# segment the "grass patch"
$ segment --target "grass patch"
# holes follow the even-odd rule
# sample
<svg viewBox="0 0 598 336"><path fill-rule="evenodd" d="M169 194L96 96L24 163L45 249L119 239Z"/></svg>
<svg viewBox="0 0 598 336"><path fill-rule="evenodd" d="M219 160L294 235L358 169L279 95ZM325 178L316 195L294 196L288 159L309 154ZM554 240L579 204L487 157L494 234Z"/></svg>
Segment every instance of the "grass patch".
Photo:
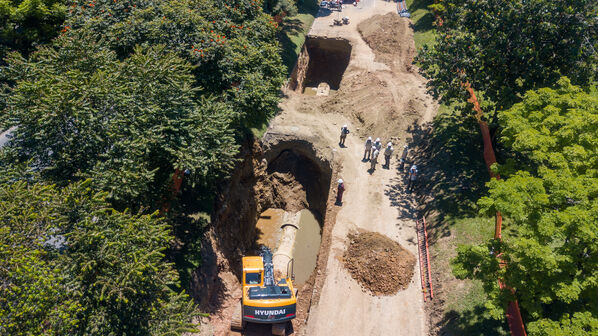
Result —
<svg viewBox="0 0 598 336"><path fill-rule="evenodd" d="M442 313L442 318L438 323L441 329L440 334L445 335L464 336L492 335L505 336L509 335L508 328L505 320L498 321L491 318L484 307L487 298L480 281L474 280L458 280L450 273L444 276L450 288L444 298L445 302ZM449 217L444 219L450 226L450 239L443 239L434 244L431 251L435 268L451 271L450 261L456 254L456 246L464 244L478 244L487 241L494 234L494 218L472 217L457 218Z"/></svg>
<svg viewBox="0 0 598 336"><path fill-rule="evenodd" d="M433 13L427 7L434 2L430 0L406 0L413 24L415 45L417 50L420 50L425 44L434 44L436 37L436 32L434 24L435 19Z"/></svg>
<svg viewBox="0 0 598 336"><path fill-rule="evenodd" d="M255 138L259 139L264 135L267 130L268 126L268 123L262 123L260 126L256 127L251 127L250 130L252 134L253 134Z"/></svg>
<svg viewBox="0 0 598 336"><path fill-rule="evenodd" d="M304 43L305 43L306 37L314 21L319 8L317 0L304 0L297 3L298 10L298 14L294 16L284 18L278 38L282 48L282 52L281 55L283 63L287 68L287 77L291 73Z"/></svg>

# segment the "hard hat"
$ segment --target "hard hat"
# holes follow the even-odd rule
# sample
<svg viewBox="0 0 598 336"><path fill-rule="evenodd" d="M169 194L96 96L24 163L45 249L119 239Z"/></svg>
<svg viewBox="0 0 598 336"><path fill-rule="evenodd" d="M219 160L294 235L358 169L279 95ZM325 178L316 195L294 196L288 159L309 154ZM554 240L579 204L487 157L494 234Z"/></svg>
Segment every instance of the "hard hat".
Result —
<svg viewBox="0 0 598 336"><path fill-rule="evenodd" d="M414 163L411 168L412 169L417 169L417 167Z"/></svg>
<svg viewBox="0 0 598 336"><path fill-rule="evenodd" d="M392 146L392 142L388 142L387 147L391 147Z"/></svg>
<svg viewBox="0 0 598 336"><path fill-rule="evenodd" d="M372 140L372 138L370 137L368 137L368 140Z"/></svg>
<svg viewBox="0 0 598 336"><path fill-rule="evenodd" d="M341 180L340 178L338 181L339 184L342 184L343 182L342 178Z"/></svg>
<svg viewBox="0 0 598 336"><path fill-rule="evenodd" d="M408 148L408 144L406 144L405 143L404 148Z"/></svg>
<svg viewBox="0 0 598 336"><path fill-rule="evenodd" d="M347 125L343 125L343 128L347 128Z"/></svg>
<svg viewBox="0 0 598 336"><path fill-rule="evenodd" d="M376 142L380 142L380 138L376 138L375 142L376 140Z"/></svg>

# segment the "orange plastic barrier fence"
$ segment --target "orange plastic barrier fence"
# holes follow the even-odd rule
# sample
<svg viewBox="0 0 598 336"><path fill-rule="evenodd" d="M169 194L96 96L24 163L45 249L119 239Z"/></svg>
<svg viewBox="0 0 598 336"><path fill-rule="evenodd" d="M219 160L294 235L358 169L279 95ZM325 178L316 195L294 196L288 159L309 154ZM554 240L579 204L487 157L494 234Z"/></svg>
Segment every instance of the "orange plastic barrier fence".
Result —
<svg viewBox="0 0 598 336"><path fill-rule="evenodd" d="M496 179L500 179L499 175L492 172L491 167L496 161L496 157L493 148L488 124L482 120L483 113L480 107L479 102L472 87L469 82L463 84L470 95L468 102L473 104L477 119L479 124L484 146L483 154L486 165L490 175ZM512 336L526 336L525 326L524 326L517 300L509 302L507 309L506 316L510 331ZM502 235L502 217L499 211L495 213L495 239L501 239ZM500 279L498 279L499 287L504 290L509 290L514 293L514 290L505 285Z"/></svg>
<svg viewBox="0 0 598 336"><path fill-rule="evenodd" d="M162 214L166 213L170 210L171 202L176 196L180 190L182 185L184 174L180 169L175 169L172 179L170 188L171 192L170 195L165 196L162 207L161 212Z"/></svg>

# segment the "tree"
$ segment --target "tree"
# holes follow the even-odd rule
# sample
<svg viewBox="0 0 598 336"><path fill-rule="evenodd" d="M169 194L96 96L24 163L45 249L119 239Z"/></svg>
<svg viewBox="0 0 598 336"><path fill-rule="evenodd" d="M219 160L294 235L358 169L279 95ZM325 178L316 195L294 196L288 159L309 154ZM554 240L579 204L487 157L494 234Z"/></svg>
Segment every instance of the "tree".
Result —
<svg viewBox="0 0 598 336"><path fill-rule="evenodd" d="M156 2L137 0L127 1L96 0L91 1L78 1L65 22L68 30L64 35L76 35L84 33L97 37L97 41L117 52L120 58L128 57L137 45L145 47L159 44L194 65L195 87L199 87L201 96L213 95L224 101L235 114L236 125L240 127L265 120L276 112L281 87L285 79L285 70L282 63L276 38L277 26L270 15L263 13L261 0L238 0L223 2L217 1L173 0Z"/></svg>
<svg viewBox="0 0 598 336"><path fill-rule="evenodd" d="M293 16L297 14L298 10L297 6L296 1L292 0L265 0L264 3L264 10L268 13L277 16L285 17L286 16Z"/></svg>
<svg viewBox="0 0 598 336"><path fill-rule="evenodd" d="M594 0L561 0L557 1L543 0L522 1L476 0L443 1L443 25L433 46L426 46L418 57L422 71L430 80L429 85L433 93L447 101L466 97L462 85L466 81L487 100L501 109L508 108L519 99L518 95L532 89L554 85L561 76L569 76L577 85L586 85L595 79L598 59L598 19Z"/></svg>
<svg viewBox="0 0 598 336"><path fill-rule="evenodd" d="M13 171L10 179L4 179L0 185L0 244L2 285L0 289L0 333L14 335L46 334L51 335L179 335L194 329L189 320L196 314L193 304L184 292L178 294L173 291L178 279L172 265L164 261L162 252L170 244L169 226L155 214L136 215L111 209L102 194L93 193L89 180L60 188L53 185L34 183Z"/></svg>
<svg viewBox="0 0 598 336"><path fill-rule="evenodd" d="M4 57L7 51L15 50L27 55L37 44L47 43L59 33L61 25L65 19L66 9L65 1L59 0L4 0L0 2L0 59Z"/></svg>
<svg viewBox="0 0 598 336"><path fill-rule="evenodd" d="M502 310L507 300L511 299L509 293L500 292L496 283L497 278L503 279L506 285L516 290L516 296L528 319L528 329L532 335L568 335L575 330L583 330L586 335L598 333L598 229L598 100L596 92L586 93L563 77L555 89L545 88L526 93L522 102L499 114L503 130L501 139L504 145L515 153L512 160L501 169L507 180L493 180L488 183L489 195L480 199L479 204L485 213L502 212L511 224L503 242L492 241L478 246L462 246L453 264L456 276L481 279L491 300L487 304L495 312ZM501 251L505 265L501 269L491 251ZM514 166L520 167L519 171L509 172Z"/></svg>
<svg viewBox="0 0 598 336"><path fill-rule="evenodd" d="M6 111L9 124L18 125L9 148L14 161L33 160L33 164L42 169L44 177L62 183L66 181L93 177L97 189L108 191L110 200L120 208L146 206L157 208L165 194L175 169L189 169L195 181L206 184L219 177L232 166L237 147L230 127L234 114L226 105L208 97L196 101L197 90L193 86L192 65L159 46L134 49L131 56L122 61L118 60L115 52L108 50L87 35L59 37L53 46L40 48L27 61L14 53L7 61L6 75L16 83L5 98L7 106Z"/></svg>

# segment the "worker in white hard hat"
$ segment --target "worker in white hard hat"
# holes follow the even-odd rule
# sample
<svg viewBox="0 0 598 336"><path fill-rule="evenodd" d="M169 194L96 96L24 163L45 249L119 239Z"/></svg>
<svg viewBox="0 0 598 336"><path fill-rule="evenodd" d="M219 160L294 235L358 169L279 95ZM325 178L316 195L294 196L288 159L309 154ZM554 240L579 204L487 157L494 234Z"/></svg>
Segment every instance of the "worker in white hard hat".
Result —
<svg viewBox="0 0 598 336"><path fill-rule="evenodd" d="M375 148L376 146L376 150L380 151L381 150L381 146L382 146L380 138L376 138L375 142L374 143Z"/></svg>
<svg viewBox="0 0 598 336"><path fill-rule="evenodd" d="M391 142L388 142L386 147L384 151L385 163L384 168L385 166L388 170L390 166L390 159L394 149Z"/></svg>
<svg viewBox="0 0 598 336"><path fill-rule="evenodd" d="M371 150L371 154L373 155L374 151L379 150L380 150L381 146L380 138L375 138L377 139L373 142Z"/></svg>
<svg viewBox="0 0 598 336"><path fill-rule="evenodd" d="M371 136L370 138L369 136L365 143L365 148L364 155L362 160L365 161L369 160L371 155L371 149L373 144Z"/></svg>
<svg viewBox="0 0 598 336"><path fill-rule="evenodd" d="M345 143L345 140L348 133L349 135L349 131L347 125L344 125L341 129L340 139L339 144L341 147L344 147Z"/></svg>
<svg viewBox="0 0 598 336"><path fill-rule="evenodd" d="M344 181L341 179L339 179L338 182L337 194L336 203L337 205L341 205L342 203L342 197L345 190Z"/></svg>
<svg viewBox="0 0 598 336"><path fill-rule="evenodd" d="M409 149L407 144L405 144L404 147L400 160L400 165L399 169L402 171L404 168L404 167L407 157Z"/></svg>
<svg viewBox="0 0 598 336"><path fill-rule="evenodd" d="M375 170L375 166L376 166L378 160L379 152L376 148L373 152L373 153L370 160L371 165L370 170L373 171Z"/></svg>
<svg viewBox="0 0 598 336"><path fill-rule="evenodd" d="M418 171L417 166L414 164L413 164L409 171L408 178L408 185L407 189L410 191L412 191L414 187L417 177Z"/></svg>

